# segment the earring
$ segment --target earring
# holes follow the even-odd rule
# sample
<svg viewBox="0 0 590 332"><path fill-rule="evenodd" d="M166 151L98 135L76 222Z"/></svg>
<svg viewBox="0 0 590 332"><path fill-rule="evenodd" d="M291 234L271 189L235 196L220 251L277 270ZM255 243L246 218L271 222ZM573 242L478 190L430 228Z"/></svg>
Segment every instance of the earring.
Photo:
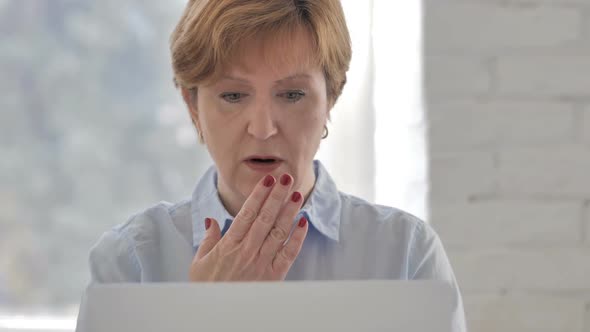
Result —
<svg viewBox="0 0 590 332"><path fill-rule="evenodd" d="M328 125L324 125L324 135L323 133L322 139L324 139L328 137L329 132L327 126Z"/></svg>

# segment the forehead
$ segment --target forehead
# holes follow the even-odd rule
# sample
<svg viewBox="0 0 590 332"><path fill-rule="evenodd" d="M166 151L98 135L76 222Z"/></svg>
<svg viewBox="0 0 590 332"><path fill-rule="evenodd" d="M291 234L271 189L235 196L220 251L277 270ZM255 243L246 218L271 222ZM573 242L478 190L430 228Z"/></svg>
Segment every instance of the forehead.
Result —
<svg viewBox="0 0 590 332"><path fill-rule="evenodd" d="M321 69L317 60L317 50L313 39L309 31L303 28L298 28L291 31L284 31L273 33L260 34L241 42L234 53L222 67L220 74L231 74L240 73L246 75L251 75L265 73L277 77L278 79L298 73L312 72Z"/></svg>

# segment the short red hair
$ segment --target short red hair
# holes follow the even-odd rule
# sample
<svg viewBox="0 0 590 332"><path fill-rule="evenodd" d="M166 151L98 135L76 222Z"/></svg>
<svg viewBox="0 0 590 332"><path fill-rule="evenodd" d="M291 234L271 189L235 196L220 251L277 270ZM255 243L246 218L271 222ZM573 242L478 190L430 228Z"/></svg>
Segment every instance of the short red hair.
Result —
<svg viewBox="0 0 590 332"><path fill-rule="evenodd" d="M302 28L310 32L314 50L313 59L323 70L326 82L328 100L333 105L342 92L345 83L351 57L351 43L342 8L339 0L190 0L187 5L179 22L171 36L170 45L175 84L180 87L190 89L196 88L200 84L215 78L242 46L241 42L255 37L268 38L279 36L287 36Z"/></svg>

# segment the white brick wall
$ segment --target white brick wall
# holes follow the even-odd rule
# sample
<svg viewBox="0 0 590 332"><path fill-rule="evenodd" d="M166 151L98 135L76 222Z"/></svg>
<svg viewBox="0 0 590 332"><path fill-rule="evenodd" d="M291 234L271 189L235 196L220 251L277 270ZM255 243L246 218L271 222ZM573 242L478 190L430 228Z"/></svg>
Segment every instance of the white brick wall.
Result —
<svg viewBox="0 0 590 332"><path fill-rule="evenodd" d="M582 212L583 220L582 234L583 238L584 244L586 247L590 247L590 201L585 201L584 204ZM590 307L590 302L589 305Z"/></svg>
<svg viewBox="0 0 590 332"><path fill-rule="evenodd" d="M580 218L583 209L582 204L572 202L545 202L530 200L512 200L504 198L481 202L437 205L433 207L432 212L440 222L435 225L439 234L445 241L444 246L449 250L480 248L553 248L566 247L573 243L581 242L582 236L580 232L582 226Z"/></svg>
<svg viewBox="0 0 590 332"><path fill-rule="evenodd" d="M499 158L500 184L500 191L505 194L512 194L569 199L581 199L590 198L590 149L578 145L574 146L566 146L528 149L527 148L502 151Z"/></svg>
<svg viewBox="0 0 590 332"><path fill-rule="evenodd" d="M462 202L471 195L484 195L496 192L497 184L494 167L494 160L492 154L486 153L474 152L472 153L447 153L432 155L430 157L431 171L431 196L437 202Z"/></svg>
<svg viewBox="0 0 590 332"><path fill-rule="evenodd" d="M590 332L590 0L424 0L425 66L425 84L429 137L431 221L445 244L464 295L470 331L547 331Z"/></svg>
<svg viewBox="0 0 590 332"><path fill-rule="evenodd" d="M494 151L499 148L508 149L515 145L522 146L544 146L550 144L574 142L575 114L574 107L568 103L536 102L506 102L488 101L484 102L464 101L448 101L430 105L431 147L436 151L455 151L478 150Z"/></svg>
<svg viewBox="0 0 590 332"><path fill-rule="evenodd" d="M513 292L538 292L550 294L561 291L565 294L579 292L584 293L590 289L590 248L539 248L533 245L531 248L525 249L506 247L499 249L472 248L468 250L449 250L457 277L461 283L461 287L467 294L484 291Z"/></svg>
<svg viewBox="0 0 590 332"><path fill-rule="evenodd" d="M427 32L432 32L431 42L425 46L429 49L442 50L451 50L459 52L469 52L502 49L516 49L524 47L541 47L561 45L575 40L579 36L581 21L581 12L575 8L562 8L503 6L498 6L496 2L465 2L449 5L447 1L428 1L429 18L425 23ZM561 22L557 26L554 22Z"/></svg>
<svg viewBox="0 0 590 332"><path fill-rule="evenodd" d="M461 96L466 96L481 95L487 93L491 86L491 80L488 71L486 60L469 57L441 56L427 56L425 57L426 75L426 80L432 83L426 87L428 93L434 96L442 95Z"/></svg>
<svg viewBox="0 0 590 332"><path fill-rule="evenodd" d="M520 295L510 296L492 294L494 295L478 295L465 297L465 302L468 309L467 316L469 325L472 331L489 332L576 332L582 331L584 320L584 305L583 300L562 298L557 296Z"/></svg>
<svg viewBox="0 0 590 332"><path fill-rule="evenodd" d="M516 56L500 57L497 67L497 74L499 91L502 95L513 96L522 96L542 98L548 97L553 98L583 98L590 95L590 55L576 56L532 56Z"/></svg>
<svg viewBox="0 0 590 332"><path fill-rule="evenodd" d="M586 142L587 146L590 145L590 106L583 110L582 114L582 118L583 128L584 128L582 136Z"/></svg>

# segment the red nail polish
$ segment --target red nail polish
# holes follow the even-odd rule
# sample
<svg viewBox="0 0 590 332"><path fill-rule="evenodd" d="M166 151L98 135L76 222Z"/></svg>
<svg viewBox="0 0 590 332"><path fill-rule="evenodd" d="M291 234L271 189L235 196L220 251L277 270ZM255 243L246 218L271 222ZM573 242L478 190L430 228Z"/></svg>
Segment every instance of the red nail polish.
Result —
<svg viewBox="0 0 590 332"><path fill-rule="evenodd" d="M263 183L265 187L270 187L274 184L276 180L275 179L272 175L267 175L265 178Z"/></svg>
<svg viewBox="0 0 590 332"><path fill-rule="evenodd" d="M206 218L205 221L205 227L207 231L210 228L211 224L211 220L210 218Z"/></svg>
<svg viewBox="0 0 590 332"><path fill-rule="evenodd" d="M306 218L304 217L302 217L299 222L298 225L300 227L304 227L307 222Z"/></svg>
<svg viewBox="0 0 590 332"><path fill-rule="evenodd" d="M300 201L302 197L302 196L299 192L295 191L295 193L294 191L291 197L292 202L295 202L296 203Z"/></svg>
<svg viewBox="0 0 590 332"><path fill-rule="evenodd" d="M287 174L283 174L281 177L280 181L282 185L289 185L291 182L291 177Z"/></svg>

